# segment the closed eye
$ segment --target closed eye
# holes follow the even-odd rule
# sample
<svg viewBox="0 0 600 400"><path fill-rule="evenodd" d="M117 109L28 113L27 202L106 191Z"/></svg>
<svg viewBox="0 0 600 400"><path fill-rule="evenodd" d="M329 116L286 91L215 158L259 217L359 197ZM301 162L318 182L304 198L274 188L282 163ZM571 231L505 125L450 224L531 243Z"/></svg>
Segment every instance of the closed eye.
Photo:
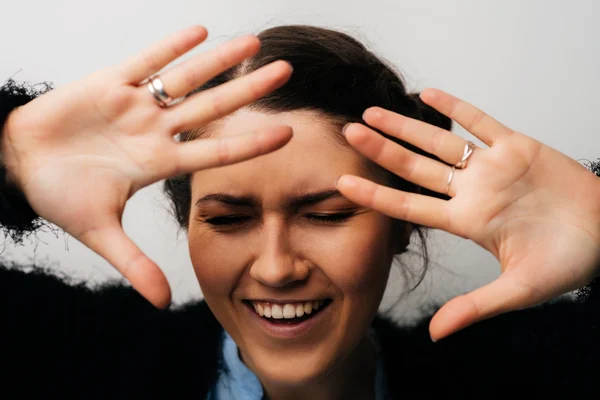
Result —
<svg viewBox="0 0 600 400"><path fill-rule="evenodd" d="M206 219L205 222L215 226L224 226L240 224L247 222L252 218L245 215L231 215L229 216L220 216Z"/></svg>
<svg viewBox="0 0 600 400"><path fill-rule="evenodd" d="M336 213L306 214L304 217L313 222L320 223L339 223L347 220L356 214L355 210L350 212ZM249 221L252 217L245 215L230 215L226 216L221 216L205 219L205 222L215 226L230 226L243 224Z"/></svg>
<svg viewBox="0 0 600 400"><path fill-rule="evenodd" d="M356 214L355 210L350 212L336 213L311 214L304 215L306 218L312 221L326 223L336 223L343 222L347 220Z"/></svg>

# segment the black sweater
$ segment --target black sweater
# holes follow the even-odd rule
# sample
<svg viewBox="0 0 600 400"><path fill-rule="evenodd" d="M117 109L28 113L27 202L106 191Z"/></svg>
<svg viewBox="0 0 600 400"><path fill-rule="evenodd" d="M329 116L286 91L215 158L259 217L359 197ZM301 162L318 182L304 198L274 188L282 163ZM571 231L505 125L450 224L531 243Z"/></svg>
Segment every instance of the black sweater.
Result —
<svg viewBox="0 0 600 400"><path fill-rule="evenodd" d="M53 397L64 398L170 398L203 399L215 380L220 366L222 329L203 300L175 310L158 311L131 288L116 284L92 290L39 268L0 262L0 399ZM573 395L586 394L598 399L595 380L600 373L600 347L595 340L600 332L600 290L595 290L593 283L579 302L564 301L504 315L479 323L437 343L431 343L427 329L429 318L412 327L400 327L380 315L373 323L382 345L389 389L394 399L417 395L430 399L434 394L452 398L496 398L502 394L520 397L526 394L558 396L562 393ZM37 218L20 193L6 186L0 175L0 225L14 240L34 231L44 222ZM0 128L11 109L25 103L39 94L10 82L0 89ZM595 173L600 176L600 166L593 165Z"/></svg>

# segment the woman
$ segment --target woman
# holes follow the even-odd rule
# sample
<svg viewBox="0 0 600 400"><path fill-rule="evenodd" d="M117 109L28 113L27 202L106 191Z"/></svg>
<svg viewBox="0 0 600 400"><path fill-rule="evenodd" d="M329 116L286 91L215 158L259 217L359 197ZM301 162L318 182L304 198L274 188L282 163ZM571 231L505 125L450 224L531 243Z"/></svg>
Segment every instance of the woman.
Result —
<svg viewBox="0 0 600 400"><path fill-rule="evenodd" d="M570 386L574 390L591 386L597 349L593 341L598 319L594 292L585 304L562 303L484 320L509 311L526 308L590 283L600 269L600 180L577 162L522 134L513 131L464 102L436 89L410 96L395 73L351 37L321 28L295 26L272 28L255 37L242 37L156 76L164 66L205 39L206 31L198 26L182 32L119 65L28 102L34 96L11 83L3 89L2 106L8 115L2 134L2 155L9 181L0 192L5 197L1 223L15 239L37 228L36 215L52 221L111 262L156 309L125 287L113 286L94 292L62 282L43 273L26 274L17 269L3 269L0 278L4 307L3 343L9 343L2 359L13 368L3 385L22 394L56 393L69 397L161 397L176 394L213 399L236 398L398 398L408 393L488 396L504 388ZM423 235L424 226L439 228L475 241L498 257L504 274L490 285L450 301L435 314L428 327L433 343L422 327L402 329L376 315L393 257L405 251L411 234ZM190 255L206 301L175 311L164 311L171 300L163 273L124 235L119 222L126 200L144 186L164 178L179 223L188 231ZM490 147L481 149L448 132L451 117ZM171 137L185 131L178 143ZM258 133L239 137L250 129Z"/></svg>

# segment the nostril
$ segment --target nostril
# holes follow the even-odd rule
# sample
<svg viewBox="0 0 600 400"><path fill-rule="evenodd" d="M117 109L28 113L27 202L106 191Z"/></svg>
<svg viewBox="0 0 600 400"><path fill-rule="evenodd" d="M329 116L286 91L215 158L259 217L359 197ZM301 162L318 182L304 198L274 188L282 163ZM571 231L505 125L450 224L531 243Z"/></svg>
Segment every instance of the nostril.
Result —
<svg viewBox="0 0 600 400"><path fill-rule="evenodd" d="M310 274L312 264L306 260L297 257L290 248L289 244L280 243L280 241L286 239L273 239L275 243L269 243L267 248L250 264L249 271L250 277L266 286L280 288L288 285L294 282L302 282L307 280Z"/></svg>

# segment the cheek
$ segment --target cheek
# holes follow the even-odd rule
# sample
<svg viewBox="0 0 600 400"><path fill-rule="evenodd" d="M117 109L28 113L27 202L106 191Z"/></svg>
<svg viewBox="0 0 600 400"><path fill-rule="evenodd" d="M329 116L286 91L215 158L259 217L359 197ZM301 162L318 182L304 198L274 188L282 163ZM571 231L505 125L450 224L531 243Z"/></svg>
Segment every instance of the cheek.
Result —
<svg viewBox="0 0 600 400"><path fill-rule="evenodd" d="M219 235L209 231L190 226L188 237L188 243L191 261L204 296L208 299L213 296L229 296L244 270L247 263L244 243L239 240L227 240L226 236Z"/></svg>
<svg viewBox="0 0 600 400"><path fill-rule="evenodd" d="M290 229L290 245L288 249L297 253L296 257L307 260L317 269L314 273L325 275L330 285L335 286L346 298L370 296L385 289L393 254L390 244L391 221L375 211L358 216L344 227L305 226ZM220 296L229 296L253 260L251 248L256 245L254 236L242 233L224 235L190 225L188 238L190 255L195 272L205 297Z"/></svg>
<svg viewBox="0 0 600 400"><path fill-rule="evenodd" d="M364 215L359 216L347 226L319 234L306 235L305 240L310 246L311 259L327 276L332 283L342 292L344 296L369 295L374 291L379 291L385 288L393 255L390 243L391 222L388 218L377 213L371 212Z"/></svg>

